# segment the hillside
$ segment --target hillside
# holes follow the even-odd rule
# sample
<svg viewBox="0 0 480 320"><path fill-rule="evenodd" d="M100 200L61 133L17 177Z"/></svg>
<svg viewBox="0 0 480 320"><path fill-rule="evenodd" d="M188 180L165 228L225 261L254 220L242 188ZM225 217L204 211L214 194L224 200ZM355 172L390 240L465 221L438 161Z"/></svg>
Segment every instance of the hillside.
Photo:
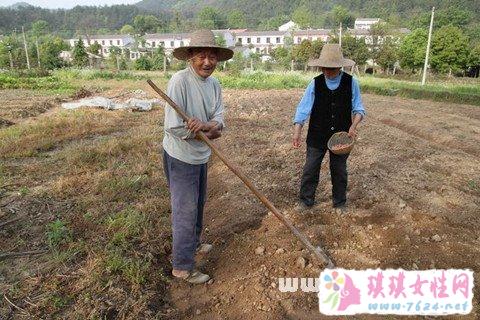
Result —
<svg viewBox="0 0 480 320"><path fill-rule="evenodd" d="M332 10L337 6L343 7L343 15L349 15L349 23L344 25L351 26L355 17L376 17L381 18L396 27L408 27L412 29L428 25L431 6L436 5L438 14L435 27L450 23L462 27L472 39L480 39L480 1L456 0L407 0L403 1L371 0L359 1L350 0L306 1L300 0L178 0L143 0L133 5L93 6L77 6L71 9L58 9L54 10L41 8L18 2L12 7L0 7L0 34L8 34L24 26L28 30L33 22L40 20L48 21L49 31L65 37L71 36L77 32L102 33L116 32L126 24L134 25L134 18L138 15L154 15L159 21L149 32L190 31L198 27L197 14L208 6L215 8L212 19L215 25L211 28L221 28L238 27L229 22L228 17L234 10L240 18L242 26L261 30L274 29L295 16L296 11L300 8L300 17L297 12L297 18L306 20L305 26L316 28L328 28L335 25Z"/></svg>

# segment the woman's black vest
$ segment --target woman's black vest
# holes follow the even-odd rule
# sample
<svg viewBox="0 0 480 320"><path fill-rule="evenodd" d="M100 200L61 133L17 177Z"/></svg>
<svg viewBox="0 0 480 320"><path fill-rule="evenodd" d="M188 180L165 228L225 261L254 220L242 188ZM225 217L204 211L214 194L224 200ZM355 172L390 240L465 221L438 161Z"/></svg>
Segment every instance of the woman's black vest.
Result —
<svg viewBox="0 0 480 320"><path fill-rule="evenodd" d="M327 147L328 139L335 133L341 131L348 131L352 123L351 112L352 114L352 76L343 72L340 83L337 89L331 90L327 87L324 74L322 74L314 78L315 82L315 97L310 117L307 138L307 146L321 149Z"/></svg>

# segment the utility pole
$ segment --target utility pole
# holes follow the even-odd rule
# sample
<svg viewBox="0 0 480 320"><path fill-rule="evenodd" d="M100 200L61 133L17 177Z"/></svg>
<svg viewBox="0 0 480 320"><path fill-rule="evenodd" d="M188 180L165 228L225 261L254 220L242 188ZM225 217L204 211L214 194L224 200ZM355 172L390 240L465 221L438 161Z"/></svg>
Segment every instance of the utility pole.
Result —
<svg viewBox="0 0 480 320"><path fill-rule="evenodd" d="M427 72L428 62L430 50L431 41L433 26L434 17L434 13L435 7L432 7L431 19L430 24L428 40L426 52L425 60L424 64L422 80L421 84L422 86L425 85L426 81L426 76Z"/></svg>
<svg viewBox="0 0 480 320"><path fill-rule="evenodd" d="M339 35L339 45L341 48L342 44L342 22L340 22Z"/></svg>
<svg viewBox="0 0 480 320"><path fill-rule="evenodd" d="M26 56L27 66L30 71L30 65L28 53L26 38L24 30L24 27L22 26L23 39L24 43L24 48Z"/></svg>
<svg viewBox="0 0 480 320"><path fill-rule="evenodd" d="M37 58L37 62L38 68L41 68L40 55L38 40L38 39L37 37L35 42L36 44Z"/></svg>
<svg viewBox="0 0 480 320"><path fill-rule="evenodd" d="M163 70L164 74L166 73L167 63L167 56L165 52L164 53L163 66Z"/></svg>
<svg viewBox="0 0 480 320"><path fill-rule="evenodd" d="M10 68L13 70L14 66L13 63L12 46L13 45L9 44L8 43L7 48L9 55Z"/></svg>

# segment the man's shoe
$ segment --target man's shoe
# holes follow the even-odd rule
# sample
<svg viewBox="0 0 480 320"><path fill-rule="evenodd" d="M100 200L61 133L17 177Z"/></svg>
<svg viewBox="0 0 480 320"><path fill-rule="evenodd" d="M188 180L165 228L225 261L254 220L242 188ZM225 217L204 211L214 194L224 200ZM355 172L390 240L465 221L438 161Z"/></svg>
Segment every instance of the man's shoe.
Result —
<svg viewBox="0 0 480 320"><path fill-rule="evenodd" d="M199 271L194 269L194 270L190 271L178 270L172 270L172 275L176 278L180 279L192 284L201 284L205 283L210 280L210 276Z"/></svg>
<svg viewBox="0 0 480 320"><path fill-rule="evenodd" d="M196 253L201 254L206 254L210 252L212 250L213 246L213 245L206 243L201 243L197 248Z"/></svg>

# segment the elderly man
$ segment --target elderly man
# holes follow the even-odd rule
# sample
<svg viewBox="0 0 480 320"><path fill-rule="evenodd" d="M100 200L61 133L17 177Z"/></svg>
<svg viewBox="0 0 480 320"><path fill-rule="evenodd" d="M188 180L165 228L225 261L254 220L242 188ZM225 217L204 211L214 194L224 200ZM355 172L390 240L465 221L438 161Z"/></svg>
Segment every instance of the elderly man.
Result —
<svg viewBox="0 0 480 320"><path fill-rule="evenodd" d="M304 124L309 117L309 127L306 141L307 147L306 161L301 179L300 194L300 201L297 210L301 211L314 205L316 189L318 185L321 165L324 156L328 149L327 142L334 133L341 131L347 131L352 138L357 136L357 126L365 115L365 110L362 103L358 82L350 75L340 70L342 67L355 65L352 60L344 59L340 46L336 44L325 44L321 51L320 58L311 62L310 66L319 66L322 70L322 74L314 78L308 86L297 108L294 119L293 147L299 148L301 143L301 133ZM346 213L347 170L346 163L348 155L336 155L329 151L333 206L338 213Z"/></svg>
<svg viewBox="0 0 480 320"><path fill-rule="evenodd" d="M202 230L203 212L206 198L207 178L207 165L211 152L210 148L203 142L195 138L197 132L202 131L211 139L219 138L224 125L223 114L224 108L222 98L221 88L218 81L210 75L215 71L217 62L229 60L233 55L233 51L216 45L213 33L209 30L200 30L192 34L189 46L177 48L172 53L177 59L189 61L189 66L173 75L168 84L167 95L186 112L190 119L186 125L180 117L168 104L165 109L164 134L163 144L164 154L164 168L171 196L173 247L172 254L173 276L194 284L204 283L209 280L209 276L195 269L195 252L208 252L212 246L208 244L201 244L200 239Z"/></svg>

